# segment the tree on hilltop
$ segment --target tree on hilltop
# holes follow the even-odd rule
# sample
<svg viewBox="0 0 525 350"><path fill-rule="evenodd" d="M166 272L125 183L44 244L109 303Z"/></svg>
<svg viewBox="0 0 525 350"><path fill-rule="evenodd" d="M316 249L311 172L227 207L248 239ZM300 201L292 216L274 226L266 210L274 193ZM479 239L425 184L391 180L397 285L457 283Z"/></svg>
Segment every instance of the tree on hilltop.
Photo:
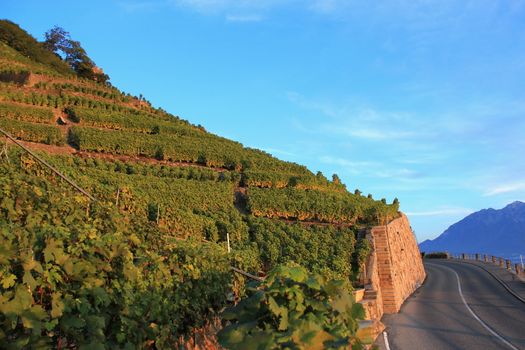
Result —
<svg viewBox="0 0 525 350"><path fill-rule="evenodd" d="M60 56L58 52L66 52L69 46L70 38L70 34L61 27L56 26L51 29L45 33L45 40L43 44L44 48L55 53Z"/></svg>
<svg viewBox="0 0 525 350"><path fill-rule="evenodd" d="M72 40L69 33L61 27L55 26L44 34L46 39L43 44L46 49L53 52L65 60L78 76L92 80L105 83L109 80L109 76L103 73L101 69L97 67L94 62L90 59L86 52L82 47L79 41Z"/></svg>

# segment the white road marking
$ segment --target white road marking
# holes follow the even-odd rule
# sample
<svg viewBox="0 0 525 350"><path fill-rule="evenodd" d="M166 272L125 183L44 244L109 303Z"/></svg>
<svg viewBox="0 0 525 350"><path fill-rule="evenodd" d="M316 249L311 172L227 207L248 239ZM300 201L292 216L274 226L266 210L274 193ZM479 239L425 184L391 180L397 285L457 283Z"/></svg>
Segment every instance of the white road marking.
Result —
<svg viewBox="0 0 525 350"><path fill-rule="evenodd" d="M385 330L383 333L385 345L387 350L391 350L389 344L387 333Z"/></svg>
<svg viewBox="0 0 525 350"><path fill-rule="evenodd" d="M457 280L459 293L462 300L467 309L476 320L488 331L511 349L516 350L520 350L514 346L509 342L497 333L491 328L483 321L477 316L467 303L462 292L462 290L459 276L456 271L446 266L441 265L437 265L452 271L455 275ZM436 264L432 264L430 265L434 265Z"/></svg>

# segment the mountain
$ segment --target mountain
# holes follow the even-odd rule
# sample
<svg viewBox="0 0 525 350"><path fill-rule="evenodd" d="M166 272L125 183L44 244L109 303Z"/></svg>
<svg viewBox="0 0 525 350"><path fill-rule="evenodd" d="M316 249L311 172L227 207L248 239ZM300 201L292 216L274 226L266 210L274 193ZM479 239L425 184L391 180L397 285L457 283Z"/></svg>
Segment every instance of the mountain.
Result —
<svg viewBox="0 0 525 350"><path fill-rule="evenodd" d="M499 210L491 209L486 209L473 213L456 223L452 225L434 240L426 240L419 245L421 251L448 251L452 253L484 253L507 257L511 257L520 254L525 254L525 203L516 201Z"/></svg>
<svg viewBox="0 0 525 350"><path fill-rule="evenodd" d="M109 78L87 55L86 51L62 29L54 27L43 44L11 21L0 20L0 132L36 154L36 158L2 136L0 148L0 315L0 342L23 348L30 344L44 348L175 348L181 337L191 335L193 330L210 323L233 297L238 300L245 295L246 278L231 272L231 265L255 275L264 274L281 263L294 263L329 277L355 284L369 249L368 240L358 233L364 228L387 222L399 215L397 200L392 203L348 191L335 174L329 179L320 172L315 174L302 165L278 159L267 153L210 133L202 127L153 106L141 96L132 96L111 85ZM78 186L72 186L56 174L55 169Z"/></svg>

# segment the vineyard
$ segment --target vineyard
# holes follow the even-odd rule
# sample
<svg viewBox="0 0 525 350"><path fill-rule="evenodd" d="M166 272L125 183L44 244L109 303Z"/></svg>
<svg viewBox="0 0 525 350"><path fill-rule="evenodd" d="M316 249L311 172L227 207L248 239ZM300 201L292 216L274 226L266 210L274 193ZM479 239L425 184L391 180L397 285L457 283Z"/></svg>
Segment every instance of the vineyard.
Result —
<svg viewBox="0 0 525 350"><path fill-rule="evenodd" d="M119 102L128 103L132 101L132 97L128 95L121 93L118 89L114 88L104 87L98 86L94 86L85 81L80 82L82 83L74 83L70 82L56 83L40 82L35 84L35 88L45 90L66 91L70 91L90 95L97 96L101 98L107 99Z"/></svg>
<svg viewBox="0 0 525 350"><path fill-rule="evenodd" d="M71 191L28 156L16 151L10 155L11 163L0 162L3 225L7 225L1 232L4 265L0 278L4 300L12 300L0 308L8 316L3 322L14 322L19 325L5 334L6 338L34 343L67 345L73 338L76 345L98 343L120 347L125 345L124 340L143 345L153 338L157 347L178 342L174 335L190 334L191 329L202 326L211 315L208 310L217 310L228 302L227 296L232 287L242 296L244 282L229 272L229 263L255 273L289 262L295 262L326 276L346 279L352 275L352 263L358 255L355 229L293 225L262 218L245 220L233 209L232 188L234 178L212 177L209 171L198 169L171 169L149 175L139 174L141 167L131 169L132 164L59 156L44 156L101 200L95 204ZM159 222L147 211L150 203L168 207L168 211L160 210L164 218ZM225 250L225 233L230 233L234 253L228 257ZM150 323L158 324L158 331L136 330ZM192 227L170 225L179 218ZM141 319L145 310L153 310L147 320ZM31 252L30 256L17 256L19 251ZM28 295L22 287L27 285L33 289ZM153 294L144 300L144 288ZM124 311L124 307L135 311L130 316ZM121 189L118 205L116 199L117 189ZM199 218L205 224L198 228ZM159 199L158 192L167 194ZM203 235L209 241L202 244Z"/></svg>
<svg viewBox="0 0 525 350"><path fill-rule="evenodd" d="M389 221L397 216L398 205L389 205L367 198L343 192L329 192L313 190L305 190L288 187L284 189L264 188L249 188L248 195L248 206L251 213L258 217L294 219L305 221L316 221L330 223L348 223L352 224L372 222L380 223Z"/></svg>
<svg viewBox="0 0 525 350"><path fill-rule="evenodd" d="M77 75L55 54L49 55L37 41L11 22L0 20L0 128L19 140L96 199L91 201L77 192L30 156L9 142L8 157L0 152L0 343L14 344L12 348L103 349L162 349L179 347L194 331L219 317L223 308L237 303L251 293L244 277L231 272L231 265L256 276L264 275L284 264L299 266L313 276L323 275L322 285L335 286L329 279L339 280L337 287L347 292L358 283L360 269L371 248L360 233L363 229L387 222L398 215L399 202L388 203L348 192L336 174L329 180L321 173L314 174L305 166L280 160L267 153L207 132L204 128L151 106L142 99L124 93L109 84ZM355 327L350 330L326 329L332 335L354 336Z"/></svg>
<svg viewBox="0 0 525 350"><path fill-rule="evenodd" d="M43 178L35 165L18 169L4 163L0 167L0 187L2 202L0 214L1 267L0 274L0 322L1 326L0 342L13 344L14 348L25 348L28 344L42 348L67 348L73 346L100 348L148 347L149 342L154 342L158 348L175 345L178 337L205 323L212 309L217 310L226 303L226 296L232 281L228 260L224 248L213 243L185 242L163 234L147 220L122 215L114 206L101 204L88 204L86 199L68 191L57 190L60 185L56 180Z"/></svg>
<svg viewBox="0 0 525 350"><path fill-rule="evenodd" d="M22 140L42 143L50 145L64 145L66 140L64 136L57 127L49 125L39 124L35 124L23 121L6 119L2 118L0 121L0 127L14 136Z"/></svg>
<svg viewBox="0 0 525 350"><path fill-rule="evenodd" d="M30 106L12 104L10 103L4 103L0 102L0 117L22 121L38 123L50 124L54 124L54 118L53 111L48 108L38 108Z"/></svg>
<svg viewBox="0 0 525 350"><path fill-rule="evenodd" d="M122 112L100 111L86 108L70 107L65 109L70 119L75 122L87 126L99 128L131 131L149 134L169 134L183 136L201 136L205 135L202 131L174 118L170 120L162 120L156 116L148 113L126 111Z"/></svg>
<svg viewBox="0 0 525 350"><path fill-rule="evenodd" d="M158 226L170 232L174 232L180 237L207 238L213 240L217 234L216 223L212 216L227 216L234 211L233 202L233 185L231 181L226 181L226 177L214 177L210 179L211 175L209 171L189 169L184 172L174 168L164 172L159 168L159 173L143 175L140 170L155 171L144 166L140 167L134 164L129 164L106 162L87 160L91 165L83 166L71 158L61 157L61 163L57 158L49 160L83 187L102 201L112 202L122 210L132 215L144 218L150 217L156 223L158 215Z"/></svg>
<svg viewBox="0 0 525 350"><path fill-rule="evenodd" d="M334 192L346 192L346 188L343 184L331 182L321 173L314 175L308 172L303 171L296 174L289 174L282 172L274 172L251 170L247 170L243 172L242 182L247 187L272 188L278 188L293 187L297 189L309 189Z"/></svg>

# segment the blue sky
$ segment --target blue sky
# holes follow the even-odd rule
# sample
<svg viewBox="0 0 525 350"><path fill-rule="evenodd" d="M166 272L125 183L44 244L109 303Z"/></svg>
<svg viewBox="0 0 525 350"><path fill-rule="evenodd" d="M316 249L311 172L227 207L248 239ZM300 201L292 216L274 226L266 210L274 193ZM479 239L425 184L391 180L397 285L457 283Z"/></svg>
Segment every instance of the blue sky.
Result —
<svg viewBox="0 0 525 350"><path fill-rule="evenodd" d="M3 0L0 4L0 17L11 19L40 39L45 31L56 24L68 30L74 39L81 42L95 62L109 74L114 85L127 92L145 95L153 104L216 133L239 141L248 146L264 149L282 159L298 162L328 175L336 172L349 187L391 201L397 196L420 241L435 236L468 213L487 207L499 208L515 200L525 200L525 0L380 0L373 2L345 0L140 0L102 1L43 1Z"/></svg>

